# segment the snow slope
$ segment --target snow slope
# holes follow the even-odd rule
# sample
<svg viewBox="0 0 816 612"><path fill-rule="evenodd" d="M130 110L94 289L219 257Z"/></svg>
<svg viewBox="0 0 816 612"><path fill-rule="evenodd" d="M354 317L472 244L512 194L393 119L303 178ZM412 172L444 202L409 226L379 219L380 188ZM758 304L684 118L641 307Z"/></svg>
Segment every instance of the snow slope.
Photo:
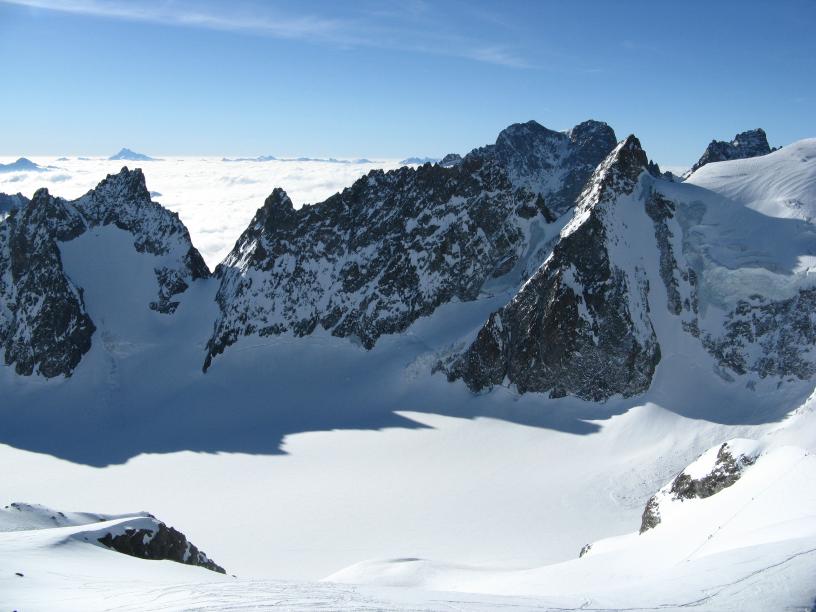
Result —
<svg viewBox="0 0 816 612"><path fill-rule="evenodd" d="M736 441L734 447L762 451L735 483L707 498L678 500L661 506L662 521L648 532L629 534L595 542L585 548L578 559L533 569L515 570L436 563L419 559L391 560L358 564L327 577L329 581L430 589L547 596L557 593L566 602L581 602L590 609L650 608L696 605L709 609L776 610L787 606L807 609L813 602L815 588L800 578L816 568L816 494L810 484L816 475L816 457L813 453L816 438L800 435L798 441L808 447L781 445L771 433L758 442ZM711 452L707 452L683 472L700 477L711 465ZM789 421L786 428L797 429L797 425Z"/></svg>
<svg viewBox="0 0 816 612"><path fill-rule="evenodd" d="M810 609L816 594L811 578L816 567L816 494L810 484L816 475L816 459L812 453L815 439L801 431L813 431L813 400L796 415L762 437L753 447L762 449L758 459L735 484L706 499L684 501L654 529L642 535L634 533L595 542L582 557L548 566L519 569L492 562L481 566L404 557L360 563L333 574L321 583L224 576L170 562L133 559L88 543L96 532L132 523L133 517L87 525L83 519L94 515L67 514L68 527L45 527L37 521L14 527L27 529L0 534L0 602L25 610L132 610L249 609L272 606L288 609L376 610L597 609L650 609L675 610L697 607L707 610ZM699 476L705 469L707 452L687 470ZM239 528L234 512L223 526L231 530ZM581 479L596 497L600 491L590 479ZM788 445L792 438L812 449ZM323 542L321 531L309 535L316 541ZM271 525L265 509L263 525ZM9 523L0 513L0 525Z"/></svg>
<svg viewBox="0 0 816 612"><path fill-rule="evenodd" d="M768 216L801 219L812 222L816 219L816 137L798 141L766 155L760 157L707 164L692 174L685 182L706 188Z"/></svg>

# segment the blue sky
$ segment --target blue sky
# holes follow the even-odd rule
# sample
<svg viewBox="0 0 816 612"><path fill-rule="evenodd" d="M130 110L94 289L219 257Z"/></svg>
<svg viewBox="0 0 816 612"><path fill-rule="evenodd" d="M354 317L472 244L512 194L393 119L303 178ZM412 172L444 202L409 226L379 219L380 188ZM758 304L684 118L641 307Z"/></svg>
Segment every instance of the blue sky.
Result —
<svg viewBox="0 0 816 612"><path fill-rule="evenodd" d="M813 0L670 2L427 1L419 0L334 2L72 0L0 0L0 83L0 155L111 154L123 146L155 155L284 155L398 157L463 152L491 141L506 124L534 119L553 129L565 129L589 117L609 122L621 138L634 131L651 157L663 165L689 165L712 138L725 139L744 129L764 126L773 145L816 135L816 4Z"/></svg>

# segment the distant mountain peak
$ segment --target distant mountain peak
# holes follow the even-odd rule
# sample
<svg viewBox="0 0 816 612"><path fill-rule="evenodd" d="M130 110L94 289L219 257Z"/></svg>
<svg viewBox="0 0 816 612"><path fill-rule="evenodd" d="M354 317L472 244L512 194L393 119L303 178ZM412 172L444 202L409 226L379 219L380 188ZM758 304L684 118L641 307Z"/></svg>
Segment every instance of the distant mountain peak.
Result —
<svg viewBox="0 0 816 612"><path fill-rule="evenodd" d="M122 148L118 153L108 158L109 160L116 161L120 160L135 161L159 161L156 159L141 153L135 152L127 148Z"/></svg>
<svg viewBox="0 0 816 612"><path fill-rule="evenodd" d="M13 172L23 172L27 171L42 172L49 170L49 168L43 167L28 159L23 157L20 157L14 162L7 164L0 164L0 173Z"/></svg>
<svg viewBox="0 0 816 612"><path fill-rule="evenodd" d="M572 141L575 141L591 135L595 135L601 133L615 133L612 129L606 122L590 119L578 124L566 132Z"/></svg>
<svg viewBox="0 0 816 612"><path fill-rule="evenodd" d="M699 160L692 167L686 175L687 176L708 163L755 157L765 155L771 152L766 133L762 128L758 128L739 133L729 142L712 140Z"/></svg>

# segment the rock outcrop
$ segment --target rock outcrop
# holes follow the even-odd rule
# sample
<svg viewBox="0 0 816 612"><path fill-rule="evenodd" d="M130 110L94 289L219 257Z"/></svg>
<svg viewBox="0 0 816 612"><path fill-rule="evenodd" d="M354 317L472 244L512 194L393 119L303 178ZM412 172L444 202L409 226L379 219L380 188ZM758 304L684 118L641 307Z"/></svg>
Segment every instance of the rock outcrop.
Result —
<svg viewBox="0 0 816 612"><path fill-rule="evenodd" d="M746 300L740 300L734 308L726 314L722 331L701 333L704 346L717 360L719 365L738 376L751 372L763 379L769 376L786 377L794 376L803 380L810 380L816 373L816 356L813 349L816 344L816 322L812 316L816 308L816 288L802 288L793 297L777 301L757 294Z"/></svg>
<svg viewBox="0 0 816 612"><path fill-rule="evenodd" d="M470 347L443 366L451 380L462 378L472 390L479 391L505 382L515 385L519 392L540 391L557 398L568 394L595 401L604 400L615 394L631 396L647 389L660 356L660 347L648 316L648 283L640 270L620 264L610 252L626 243L625 224L621 222L627 207L644 206L641 200L631 197L647 167L647 159L636 137L630 136L618 146L598 168L582 193L572 221L565 227L552 253L507 306L492 314Z"/></svg>
<svg viewBox="0 0 816 612"><path fill-rule="evenodd" d="M189 542L184 534L171 527L167 527L164 523L154 519L155 526L148 528L125 527L120 533L107 533L96 539L99 543L118 552L143 559L154 560L169 560L184 564L197 566L224 574L226 570L208 558L205 553Z"/></svg>
<svg viewBox="0 0 816 612"><path fill-rule="evenodd" d="M705 499L733 485L742 475L744 470L755 463L759 454L759 446L754 440L737 439L731 440L711 449L690 465L647 501L642 517L640 534L660 524L669 506L693 499Z"/></svg>
<svg viewBox="0 0 816 612"><path fill-rule="evenodd" d="M737 134L731 142L712 140L701 157L692 167L686 175L689 175L701 167L709 163L739 159L743 159L765 155L771 152L765 131L760 128Z"/></svg>

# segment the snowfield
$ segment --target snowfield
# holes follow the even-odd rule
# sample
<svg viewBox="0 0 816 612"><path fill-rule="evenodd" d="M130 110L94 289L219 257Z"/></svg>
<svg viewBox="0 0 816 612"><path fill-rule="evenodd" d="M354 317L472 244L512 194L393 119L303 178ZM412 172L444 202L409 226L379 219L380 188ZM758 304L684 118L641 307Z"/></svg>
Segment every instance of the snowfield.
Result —
<svg viewBox="0 0 816 612"><path fill-rule="evenodd" d="M707 164L691 175L686 182L704 187L768 216L802 219L813 222L816 216L816 139L804 139L761 157Z"/></svg>
<svg viewBox="0 0 816 612"><path fill-rule="evenodd" d="M382 336L372 350L319 330L308 336L241 337L202 374L201 367L216 311L217 279L197 280L181 295L173 319L144 307L157 292L151 255L136 257L121 228L98 227L59 247L66 272L80 287L97 330L92 347L70 378L22 377L0 366L0 456L4 502L38 503L25 516L0 510L0 604L16 610L208 610L213 609L460 610L813 610L816 600L816 399L812 380L727 376L695 337L682 331L669 311L656 247L635 238L656 230L637 198L654 190L677 200L678 233L669 239L679 259L686 248L699 256L699 320L702 331L720 328L725 311L756 291L785 298L813 285L816 139L807 139L760 158L708 164L680 184L641 175L635 191L607 215L611 256L657 288L649 304L631 301L628 310L653 329L663 353L647 392L600 403L519 392L509 383L479 395L431 370L444 353L468 346L490 314L509 301L519 288L493 280L477 301L445 304L400 334ZM374 165L319 162L233 162L183 159L139 163L157 200L179 213L211 267L227 251L274 186L284 186L299 203L322 198ZM145 520L145 511L176 527L228 572L224 575L168 561L136 559L92 543L98 529ZM54 194L74 197L123 162L34 160L63 170L1 177L0 191L29 193L51 179ZM719 452L726 441L734 454L745 457L723 488L708 496L679 493L678 478L717 481ZM645 510L654 495L660 522L639 534ZM580 218L556 227L569 234L585 219ZM692 297L687 285L677 283L681 300Z"/></svg>

